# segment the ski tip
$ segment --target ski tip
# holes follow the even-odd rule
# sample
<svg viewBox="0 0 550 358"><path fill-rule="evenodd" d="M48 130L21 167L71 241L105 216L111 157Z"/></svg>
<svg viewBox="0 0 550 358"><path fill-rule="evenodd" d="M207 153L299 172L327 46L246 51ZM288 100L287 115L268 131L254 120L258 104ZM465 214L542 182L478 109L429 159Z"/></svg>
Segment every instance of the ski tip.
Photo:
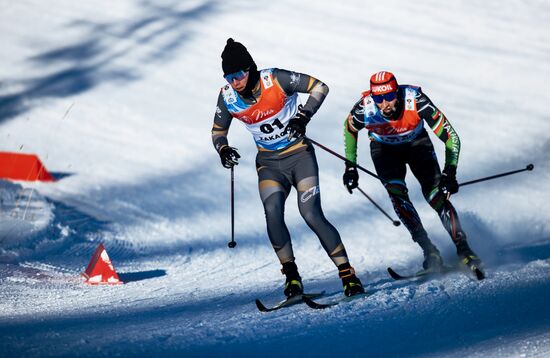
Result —
<svg viewBox="0 0 550 358"><path fill-rule="evenodd" d="M331 307L337 304L338 303L334 303L324 304L318 303L314 301L310 298L306 296L303 296L302 299L307 306L314 309L323 309Z"/></svg>
<svg viewBox="0 0 550 358"><path fill-rule="evenodd" d="M449 266L443 266L436 270L421 270L413 274L409 275L403 275L399 274L390 267L386 268L389 274L394 280L417 279L425 278L431 276L435 276L442 275L453 272L455 269Z"/></svg>
<svg viewBox="0 0 550 358"><path fill-rule="evenodd" d="M393 279L398 280L403 279L403 276L400 275L396 272L390 267L388 267L387 270L389 274Z"/></svg>
<svg viewBox="0 0 550 358"><path fill-rule="evenodd" d="M256 299L255 302L258 309L258 310L262 312L266 312L267 310L267 309L263 303L258 299Z"/></svg>

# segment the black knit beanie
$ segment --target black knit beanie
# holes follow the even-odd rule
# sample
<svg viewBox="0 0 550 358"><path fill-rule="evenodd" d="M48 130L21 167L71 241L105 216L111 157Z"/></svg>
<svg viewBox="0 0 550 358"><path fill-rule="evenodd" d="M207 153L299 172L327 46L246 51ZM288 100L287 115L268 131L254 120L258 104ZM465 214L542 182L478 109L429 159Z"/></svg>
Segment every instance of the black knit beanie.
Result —
<svg viewBox="0 0 550 358"><path fill-rule="evenodd" d="M244 45L229 38L221 56L222 58L222 68L225 75L244 70L249 70L249 77L245 89L240 92L241 95L245 97L253 97L252 91L260 79L260 74L254 61Z"/></svg>
<svg viewBox="0 0 550 358"><path fill-rule="evenodd" d="M229 38L223 51L221 55L222 59L222 67L224 75L226 75L243 70L247 70L254 66L255 67L255 63L250 54L247 50L245 46L238 42L236 42L231 38Z"/></svg>

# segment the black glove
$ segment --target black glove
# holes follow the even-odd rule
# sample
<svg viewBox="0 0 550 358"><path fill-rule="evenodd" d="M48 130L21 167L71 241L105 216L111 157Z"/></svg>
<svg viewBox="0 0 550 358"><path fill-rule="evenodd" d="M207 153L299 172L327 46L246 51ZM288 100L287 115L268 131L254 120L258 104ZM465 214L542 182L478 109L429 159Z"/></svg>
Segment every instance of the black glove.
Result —
<svg viewBox="0 0 550 358"><path fill-rule="evenodd" d="M286 128L288 135L289 140L293 138L299 138L305 136L306 130L306 126L312 117L306 112L305 112L300 108L295 116L289 122Z"/></svg>
<svg viewBox="0 0 550 358"><path fill-rule="evenodd" d="M456 179L456 166L449 165L445 165L440 181L439 188L445 193L452 194L457 193L459 189L459 185Z"/></svg>
<svg viewBox="0 0 550 358"><path fill-rule="evenodd" d="M234 165L238 165L238 160L240 156L235 148L228 146L224 146L220 151L219 153L222 165L226 168L231 169Z"/></svg>
<svg viewBox="0 0 550 358"><path fill-rule="evenodd" d="M352 193L352 189L354 189L358 187L359 174L358 175L357 167L354 165L347 163L346 164L346 168L345 172L343 176L343 182L350 194Z"/></svg>

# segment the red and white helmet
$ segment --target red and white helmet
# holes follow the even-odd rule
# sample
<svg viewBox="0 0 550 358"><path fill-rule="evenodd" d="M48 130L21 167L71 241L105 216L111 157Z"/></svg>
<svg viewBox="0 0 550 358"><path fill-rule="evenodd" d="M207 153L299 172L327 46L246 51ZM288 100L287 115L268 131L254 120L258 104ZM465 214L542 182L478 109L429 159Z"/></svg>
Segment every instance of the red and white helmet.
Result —
<svg viewBox="0 0 550 358"><path fill-rule="evenodd" d="M398 90L398 84L396 80L394 75L390 72L386 71L381 71L372 75L370 79L370 86L371 94L376 95L382 95L388 93L393 92Z"/></svg>

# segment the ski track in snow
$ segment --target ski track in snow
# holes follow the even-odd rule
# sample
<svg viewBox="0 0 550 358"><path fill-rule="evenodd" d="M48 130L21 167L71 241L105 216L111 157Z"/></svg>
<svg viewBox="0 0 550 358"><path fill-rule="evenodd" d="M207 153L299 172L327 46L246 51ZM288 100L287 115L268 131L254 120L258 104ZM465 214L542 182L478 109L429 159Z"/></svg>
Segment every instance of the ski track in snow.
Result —
<svg viewBox="0 0 550 358"><path fill-rule="evenodd" d="M48 168L64 178L54 184L0 183L0 356L110 356L114 355L235 356L405 356L542 357L550 355L550 240L549 217L550 122L545 108L550 98L543 81L550 76L549 5L541 0L478 3L470 0L443 6L437 1L367 3L235 1L196 0L183 3L123 0L110 5L56 0L48 2L0 2L0 151L37 152ZM487 264L488 278L480 283L462 272L420 282L392 282L385 270L388 265L407 273L418 269L422 256L403 227L395 228L362 197L348 194L341 185L342 163L318 148L324 212L340 231L352 262L371 295L321 311L298 305L267 314L256 311L255 297L272 304L282 298L283 275L267 239L254 166L255 149L249 134L238 122L233 123L228 139L243 155L236 172L237 248L229 250L229 177L211 146L210 131L217 90L223 83L219 56L228 36L245 43L260 67L281 67L311 74L328 83L331 93L308 128L308 135L342 153L341 123L375 70L392 70L401 83L419 84L449 118L462 139L459 182L535 164L535 171L465 187L453 199L473 246ZM328 291L320 302L342 295L336 270L297 212L294 192L287 201L286 217L306 291ZM80 276L98 243L103 242L125 285L113 287L87 287ZM425 202L412 175L407 176L410 193L430 235L450 264L456 261L453 247L432 209ZM377 181L362 174L361 186L390 213L388 196ZM365 133L359 140L359 162L372 169ZM440 163L444 146L432 135Z"/></svg>

